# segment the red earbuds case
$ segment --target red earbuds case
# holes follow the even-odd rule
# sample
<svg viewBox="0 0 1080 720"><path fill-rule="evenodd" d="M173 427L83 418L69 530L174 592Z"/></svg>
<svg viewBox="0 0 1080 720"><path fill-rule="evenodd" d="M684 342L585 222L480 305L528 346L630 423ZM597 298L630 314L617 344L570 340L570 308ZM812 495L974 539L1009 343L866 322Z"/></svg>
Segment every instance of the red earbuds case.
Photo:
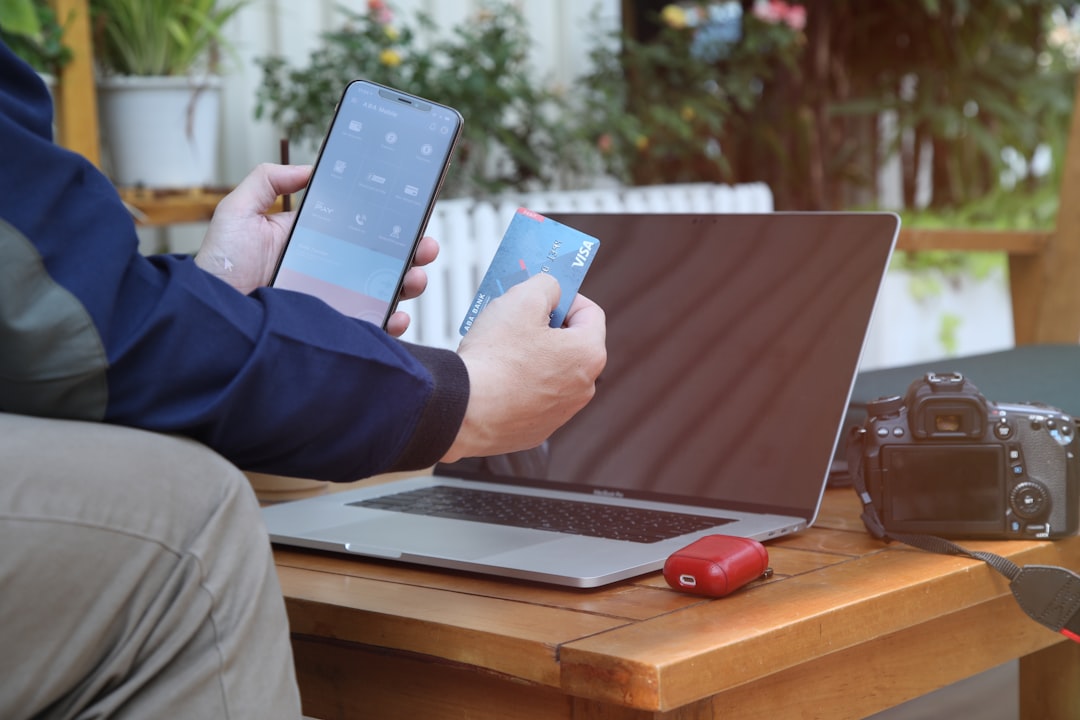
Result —
<svg viewBox="0 0 1080 720"><path fill-rule="evenodd" d="M714 597L722 597L731 593L749 582L770 574L768 552L762 543L752 539L717 534L703 537L669 556L664 566L663 573L666 581L672 588L691 593Z"/></svg>

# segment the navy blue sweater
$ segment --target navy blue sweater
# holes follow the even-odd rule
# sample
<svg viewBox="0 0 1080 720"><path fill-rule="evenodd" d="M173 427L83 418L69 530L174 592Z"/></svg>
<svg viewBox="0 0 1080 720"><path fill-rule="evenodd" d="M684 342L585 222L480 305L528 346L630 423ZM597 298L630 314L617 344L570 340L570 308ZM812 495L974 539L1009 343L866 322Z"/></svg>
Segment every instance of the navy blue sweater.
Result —
<svg viewBox="0 0 1080 720"><path fill-rule="evenodd" d="M110 181L85 159L52 143L52 103L41 79L0 42L0 411L101 421L194 437L245 469L345 482L385 471L428 467L447 451L459 428L468 398L468 375L456 353L399 342L372 324L348 318L315 299L297 293L264 288L245 296L196 266L190 256L141 256L134 223Z"/></svg>

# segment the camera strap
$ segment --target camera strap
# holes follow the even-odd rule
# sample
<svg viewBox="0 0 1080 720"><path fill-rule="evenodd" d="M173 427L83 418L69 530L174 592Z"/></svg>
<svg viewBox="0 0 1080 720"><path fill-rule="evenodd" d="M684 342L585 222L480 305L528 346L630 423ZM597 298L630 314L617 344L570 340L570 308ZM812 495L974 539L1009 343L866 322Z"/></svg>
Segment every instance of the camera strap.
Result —
<svg viewBox="0 0 1080 720"><path fill-rule="evenodd" d="M848 465L854 487L863 505L861 518L868 531L876 538L887 541L895 541L933 553L964 556L984 562L1010 580L1011 591L1024 612L1041 624L1080 643L1080 574L1062 567L1039 565L1019 566L1007 558L988 552L970 550L951 541L932 535L888 532L882 523L867 489L862 470L862 445L865 435L865 429L857 427L852 430L847 447Z"/></svg>

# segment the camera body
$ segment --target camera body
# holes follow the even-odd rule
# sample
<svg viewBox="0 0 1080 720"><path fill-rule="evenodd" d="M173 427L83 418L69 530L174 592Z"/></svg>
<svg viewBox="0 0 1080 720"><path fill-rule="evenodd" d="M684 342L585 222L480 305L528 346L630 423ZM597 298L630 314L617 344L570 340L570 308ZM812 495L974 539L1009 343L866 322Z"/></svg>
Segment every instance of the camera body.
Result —
<svg viewBox="0 0 1080 720"><path fill-rule="evenodd" d="M863 469L867 491L887 532L916 533L953 537L1000 539L1044 539L1076 534L1080 512L1080 436L1073 418L1056 408L1038 404L990 403L962 374L929 374L913 382L904 397L881 398L868 404L868 418L863 429Z"/></svg>

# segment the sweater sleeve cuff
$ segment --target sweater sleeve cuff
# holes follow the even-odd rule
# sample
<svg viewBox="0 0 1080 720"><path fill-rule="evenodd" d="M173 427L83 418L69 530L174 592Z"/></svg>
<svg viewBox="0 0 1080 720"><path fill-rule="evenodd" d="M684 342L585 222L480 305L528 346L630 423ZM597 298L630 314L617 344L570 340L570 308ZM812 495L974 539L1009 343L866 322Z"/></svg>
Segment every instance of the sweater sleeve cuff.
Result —
<svg viewBox="0 0 1080 720"><path fill-rule="evenodd" d="M434 388L418 422L412 437L405 449L389 469L391 471L417 470L433 466L444 456L456 438L464 418L469 397L469 379L467 370L461 358L453 351L417 345L401 341L403 348L426 368L431 375Z"/></svg>

